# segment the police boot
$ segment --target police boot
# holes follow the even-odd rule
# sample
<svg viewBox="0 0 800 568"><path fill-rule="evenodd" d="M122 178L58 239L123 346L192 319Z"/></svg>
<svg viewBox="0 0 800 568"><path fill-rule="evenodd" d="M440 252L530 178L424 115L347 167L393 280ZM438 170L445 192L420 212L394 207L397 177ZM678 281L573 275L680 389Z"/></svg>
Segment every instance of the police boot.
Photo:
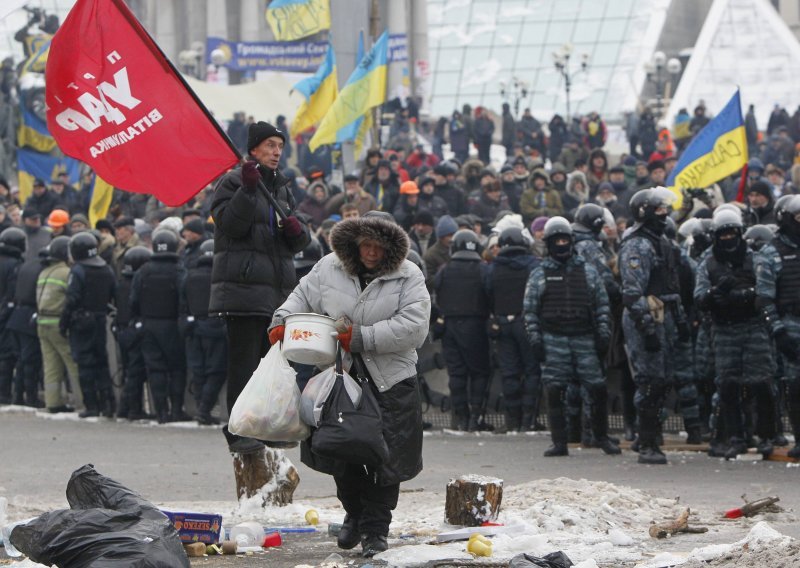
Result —
<svg viewBox="0 0 800 568"><path fill-rule="evenodd" d="M467 431L468 429L470 417L469 410L467 406L463 406L454 409L454 413L452 426L454 430L461 431Z"/></svg>
<svg viewBox="0 0 800 568"><path fill-rule="evenodd" d="M576 414L569 413L566 417L568 443L582 443L582 421L580 411Z"/></svg>
<svg viewBox="0 0 800 568"><path fill-rule="evenodd" d="M85 410L78 414L80 418L97 417L99 416L99 408L97 394L94 390L83 389L83 399Z"/></svg>
<svg viewBox="0 0 800 568"><path fill-rule="evenodd" d="M31 386L30 384L26 385L25 400L25 405L29 407L36 408L42 408L46 405L39 399L38 394L38 386L35 382Z"/></svg>
<svg viewBox="0 0 800 568"><path fill-rule="evenodd" d="M522 409L519 407L514 407L510 408L507 408L505 414L505 426L507 432L518 432L523 431L522 424Z"/></svg>
<svg viewBox="0 0 800 568"><path fill-rule="evenodd" d="M745 440L739 437L732 437L728 448L724 456L726 460L736 459L738 455L748 454L748 445Z"/></svg>
<svg viewBox="0 0 800 568"><path fill-rule="evenodd" d="M548 401L548 416L550 425L552 444L544 453L544 457L568 456L567 435L567 422L564 410L564 389L557 387L548 387L547 391Z"/></svg>
<svg viewBox="0 0 800 568"><path fill-rule="evenodd" d="M687 426L687 433L686 444L693 445L697 445L702 444L702 437L701 426L698 424L691 426Z"/></svg>
<svg viewBox="0 0 800 568"><path fill-rule="evenodd" d="M638 463L650 465L662 465L667 463L666 457L658 446L657 441L659 419L657 411L649 410L640 413L639 444L639 450Z"/></svg>
<svg viewBox="0 0 800 568"><path fill-rule="evenodd" d="M607 400L607 390L604 386L595 390L591 407L591 424L596 446L603 450L606 455L617 455L622 453L617 443L613 442L608 435Z"/></svg>
<svg viewBox="0 0 800 568"><path fill-rule="evenodd" d="M478 432L481 428L480 417L481 419L481 407L478 405L470 405L470 412L467 430L469 432Z"/></svg>
<svg viewBox="0 0 800 568"><path fill-rule="evenodd" d="M794 447L787 452L787 456L794 459L800 458L800 407L793 408L791 405L788 412L794 433L795 443ZM791 400L789 404L792 404Z"/></svg>
<svg viewBox="0 0 800 568"><path fill-rule="evenodd" d="M115 414L116 404L115 398L112 390L107 390L100 393L100 408L102 416L109 418L114 418Z"/></svg>
<svg viewBox="0 0 800 568"><path fill-rule="evenodd" d="M624 426L624 439L629 442L635 441L636 437L635 428L633 424L634 423L626 422Z"/></svg>
<svg viewBox="0 0 800 568"><path fill-rule="evenodd" d="M533 431L534 427L534 423L535 417L534 408L525 406L522 408L522 412L519 431L524 432Z"/></svg>
<svg viewBox="0 0 800 568"><path fill-rule="evenodd" d="M201 402L199 406L198 413L196 417L198 424L203 425L213 425L220 424L220 420L211 414L211 407L209 404Z"/></svg>

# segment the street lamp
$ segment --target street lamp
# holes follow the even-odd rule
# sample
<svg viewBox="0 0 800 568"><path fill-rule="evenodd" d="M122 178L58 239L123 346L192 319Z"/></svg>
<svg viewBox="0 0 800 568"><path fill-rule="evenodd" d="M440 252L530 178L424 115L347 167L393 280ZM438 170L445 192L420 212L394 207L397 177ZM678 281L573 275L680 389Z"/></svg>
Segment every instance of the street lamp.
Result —
<svg viewBox="0 0 800 568"><path fill-rule="evenodd" d="M579 73L585 72L588 68L589 53L581 53L581 61L579 69L572 71L569 65L570 58L573 52L573 46L569 43L565 43L560 49L552 54L555 67L560 73L564 79L566 98L567 115L566 121L569 125L571 112L570 105L570 92L572 83L574 79Z"/></svg>
<svg viewBox="0 0 800 568"><path fill-rule="evenodd" d="M509 84L504 80L500 80L500 93L504 101L513 101L514 115L516 120L518 118L520 102L528 96L529 90L529 84L513 75Z"/></svg>
<svg viewBox="0 0 800 568"><path fill-rule="evenodd" d="M656 93L656 118L660 120L663 116L663 100L666 94L667 76L668 75L675 79L682 69L682 63L676 58L667 58L666 54L662 51L658 51L653 54L651 61L645 63L646 80L654 85Z"/></svg>

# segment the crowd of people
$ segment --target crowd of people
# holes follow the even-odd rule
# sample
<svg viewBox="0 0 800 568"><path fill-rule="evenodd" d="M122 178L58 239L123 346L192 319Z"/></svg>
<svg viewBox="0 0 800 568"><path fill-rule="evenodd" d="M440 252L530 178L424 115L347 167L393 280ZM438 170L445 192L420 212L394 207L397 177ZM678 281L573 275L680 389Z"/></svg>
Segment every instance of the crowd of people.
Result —
<svg viewBox="0 0 800 568"><path fill-rule="evenodd" d="M368 150L360 168L345 175L342 189L315 163L306 169L287 162L292 138L278 127L283 144L274 156L284 201L312 240L292 246L278 256L294 254L299 276L330 251L330 232L339 222L380 211L405 231L411 244L407 257L420 267L433 300L431 338L441 343L448 374L454 428L470 431L488 428L485 418L492 375L500 376L506 430L541 429L540 409L545 401L554 444L547 455L563 455L570 440L618 453L617 440L607 434L608 377L621 380L626 439L639 438L647 464L664 461L658 445L666 397L673 384L690 444L712 437L712 454L732 457L754 444L767 454L774 444L787 444L782 432L784 413L800 428L800 399L793 389L797 352L792 301L781 298L795 272L784 249L793 247L794 218L788 197L796 193L800 166L795 164L792 119L777 110L765 138L756 130L744 179L735 175L710 187L684 190L682 206L665 214L668 199L650 188L662 187L690 138L708 121L703 104L698 105L687 136L642 136L653 115L648 109L638 117L637 138L629 131L630 152L611 161L604 148L606 127L597 112L574 120L568 128L557 115L546 128L526 111L518 122L505 107L500 137L488 112L467 107L429 126L433 145L416 143L414 114L398 112L390 142ZM169 208L150 196L116 191L108 216L90 227L87 215L91 171L76 189L65 174L49 182L36 179L32 195L21 205L7 182L0 180L0 404L25 404L59 412L79 410L81 416L154 417L160 422L189 419L183 401L187 392L195 398L195 419L206 425L220 422L212 412L224 382L236 374L234 394L240 391L254 362L267 351L266 331L281 294L252 321L213 317L233 312L207 308L212 297L212 271L225 271L227 281L247 281L270 261L270 251L222 255L212 236L243 213L222 207L223 182L208 186L183 207ZM240 114L228 129L248 152L257 125ZM250 337L257 323L259 340L228 363L229 334ZM762 299L755 280L758 258L774 266L772 287ZM500 138L507 156L498 172L491 166L485 142ZM760 352L734 364L733 346ZM773 242L754 257L743 251ZM113 384L123 385L120 397L114 395ZM755 127L751 107L747 128Z"/></svg>

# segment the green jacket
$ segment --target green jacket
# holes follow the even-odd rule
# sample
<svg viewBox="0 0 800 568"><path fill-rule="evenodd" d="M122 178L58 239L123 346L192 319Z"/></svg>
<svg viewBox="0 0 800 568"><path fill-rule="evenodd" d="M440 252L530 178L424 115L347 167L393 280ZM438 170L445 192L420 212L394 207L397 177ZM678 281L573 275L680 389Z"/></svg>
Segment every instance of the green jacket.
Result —
<svg viewBox="0 0 800 568"><path fill-rule="evenodd" d="M37 301L37 322L41 325L57 325L64 308L66 300L67 282L70 270L69 266L64 262L58 262L47 267L41 272L37 281L36 297Z"/></svg>

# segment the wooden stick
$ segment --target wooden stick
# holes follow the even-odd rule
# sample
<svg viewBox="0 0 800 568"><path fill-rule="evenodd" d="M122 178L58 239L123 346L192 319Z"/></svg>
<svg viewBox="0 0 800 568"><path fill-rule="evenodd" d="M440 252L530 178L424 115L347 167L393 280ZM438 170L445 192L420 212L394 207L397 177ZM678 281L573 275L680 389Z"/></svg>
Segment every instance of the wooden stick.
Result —
<svg viewBox="0 0 800 568"><path fill-rule="evenodd" d="M705 527L689 527L688 521L691 509L687 508L673 521L652 524L649 529L649 533L652 538L660 539L668 537L678 533L694 533L692 534L704 533L709 530Z"/></svg>

